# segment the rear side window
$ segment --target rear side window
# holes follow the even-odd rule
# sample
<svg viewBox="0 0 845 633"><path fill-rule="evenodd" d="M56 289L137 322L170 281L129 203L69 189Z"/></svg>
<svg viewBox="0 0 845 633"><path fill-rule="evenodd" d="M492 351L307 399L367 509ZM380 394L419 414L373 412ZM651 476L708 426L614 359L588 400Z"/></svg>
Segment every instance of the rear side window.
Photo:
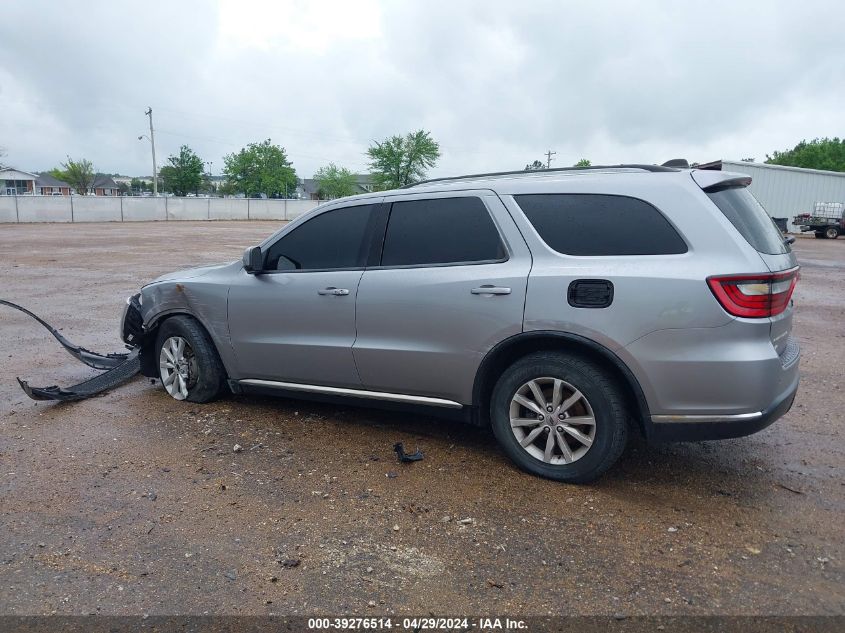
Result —
<svg viewBox="0 0 845 633"><path fill-rule="evenodd" d="M397 202L392 205L386 232L381 265L386 266L400 266L499 261L507 256L497 229L483 202L477 197L459 197Z"/></svg>
<svg viewBox="0 0 845 633"><path fill-rule="evenodd" d="M678 254L687 252L687 245L668 220L652 205L639 199L623 196L596 194L532 194L514 196L515 200L545 243L559 253L578 256L649 255Z"/></svg>
<svg viewBox="0 0 845 633"><path fill-rule="evenodd" d="M759 252L767 254L782 254L790 252L779 231L769 215L752 194L744 187L731 187L721 190L708 192L708 196L752 247Z"/></svg>
<svg viewBox="0 0 845 633"><path fill-rule="evenodd" d="M275 242L268 251L264 267L268 270L312 270L354 268L363 267L366 248L367 227L374 205L364 205L337 209L323 213L307 221Z"/></svg>

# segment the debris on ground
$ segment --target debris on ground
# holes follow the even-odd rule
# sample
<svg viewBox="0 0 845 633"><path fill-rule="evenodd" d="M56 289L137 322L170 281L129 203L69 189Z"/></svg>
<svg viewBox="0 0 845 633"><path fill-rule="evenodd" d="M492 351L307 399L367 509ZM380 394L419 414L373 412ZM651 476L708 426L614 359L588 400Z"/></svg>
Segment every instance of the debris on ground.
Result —
<svg viewBox="0 0 845 633"><path fill-rule="evenodd" d="M423 460L424 456L419 449L415 452L409 454L405 452L402 441L394 444L393 450L397 453L398 460L401 462L411 462Z"/></svg>
<svg viewBox="0 0 845 633"><path fill-rule="evenodd" d="M235 444L233 447L233 452L237 453L242 452L243 448L240 444Z"/></svg>
<svg viewBox="0 0 845 633"><path fill-rule="evenodd" d="M47 329L66 350L79 361L92 368L103 371L104 373L67 388L62 388L55 385L44 387L32 387L24 380L17 378L19 384L26 394L34 400L74 401L88 398L113 388L125 382L140 372L139 350L135 347L127 353L119 353L99 354L73 344L60 334L57 329L27 309L6 300L0 299L0 304L18 310L31 317Z"/></svg>
<svg viewBox="0 0 845 633"><path fill-rule="evenodd" d="M285 559L278 562L284 567L289 569L298 567L302 561L299 559Z"/></svg>

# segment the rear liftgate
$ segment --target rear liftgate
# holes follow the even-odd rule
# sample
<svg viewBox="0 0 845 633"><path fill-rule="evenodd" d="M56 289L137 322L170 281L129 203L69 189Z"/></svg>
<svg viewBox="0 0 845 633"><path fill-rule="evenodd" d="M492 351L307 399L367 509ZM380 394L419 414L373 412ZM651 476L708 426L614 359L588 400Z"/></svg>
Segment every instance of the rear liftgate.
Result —
<svg viewBox="0 0 845 633"><path fill-rule="evenodd" d="M104 373L67 388L55 386L41 387L32 387L25 380L17 379L25 393L34 400L73 401L88 398L113 388L127 381L140 372L139 348L133 348L127 353L111 353L102 355L73 344L60 334L57 330L35 314L23 307L8 301L0 299L0 304L18 310L31 317L47 329L66 350L79 361L92 368L105 371Z"/></svg>

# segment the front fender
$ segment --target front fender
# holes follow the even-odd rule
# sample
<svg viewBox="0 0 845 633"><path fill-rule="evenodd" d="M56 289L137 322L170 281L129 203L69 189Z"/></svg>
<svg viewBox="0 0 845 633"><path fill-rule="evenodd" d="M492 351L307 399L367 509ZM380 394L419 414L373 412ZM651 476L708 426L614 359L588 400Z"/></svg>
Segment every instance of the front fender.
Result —
<svg viewBox="0 0 845 633"><path fill-rule="evenodd" d="M181 281L163 281L144 287L141 294L141 313L145 335L142 354L142 368L143 374L157 376L157 359L152 358L157 329L166 318L176 315L187 315L197 320L209 334L229 375L235 366L234 356L229 335L227 318L229 285L205 281L201 278Z"/></svg>

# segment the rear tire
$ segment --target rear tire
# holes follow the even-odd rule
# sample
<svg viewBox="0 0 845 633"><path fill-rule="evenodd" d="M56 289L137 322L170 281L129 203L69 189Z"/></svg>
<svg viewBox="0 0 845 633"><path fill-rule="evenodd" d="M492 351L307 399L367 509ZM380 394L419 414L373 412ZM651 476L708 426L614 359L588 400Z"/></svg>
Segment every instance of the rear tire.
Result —
<svg viewBox="0 0 845 633"><path fill-rule="evenodd" d="M840 232L838 227L834 226L830 226L826 228L824 233L825 237L829 239L835 239L839 236Z"/></svg>
<svg viewBox="0 0 845 633"><path fill-rule="evenodd" d="M516 362L503 373L494 388L490 406L492 430L506 454L522 469L539 476L570 483L586 483L597 479L617 461L623 451L627 441L629 413L626 408L625 401L615 380L594 364L582 358L558 353L541 352L529 355Z"/></svg>
<svg viewBox="0 0 845 633"><path fill-rule="evenodd" d="M204 328L192 317L180 315L168 318L159 328L155 348L156 358L159 368L159 377L168 394L175 399L199 403L210 402L219 396L225 383L226 373L213 342Z"/></svg>

